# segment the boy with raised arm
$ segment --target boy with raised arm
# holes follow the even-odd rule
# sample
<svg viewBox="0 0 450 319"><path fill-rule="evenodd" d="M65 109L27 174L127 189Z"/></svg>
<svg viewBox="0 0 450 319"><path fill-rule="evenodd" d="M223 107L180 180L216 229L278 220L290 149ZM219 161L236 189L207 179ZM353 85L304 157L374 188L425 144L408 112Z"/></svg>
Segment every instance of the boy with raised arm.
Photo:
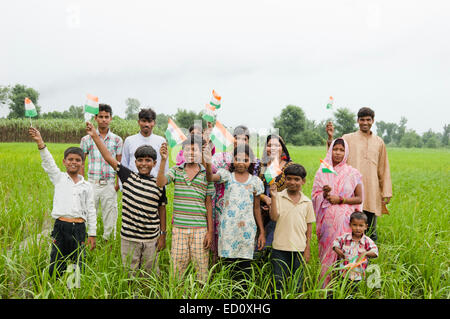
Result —
<svg viewBox="0 0 450 319"><path fill-rule="evenodd" d="M191 260L193 261L201 282L205 283L208 275L209 251L213 237L212 206L211 198L214 193L214 184L207 181L205 167L200 164L202 161L202 139L201 135L190 135L183 143L183 151L186 162L179 166L175 166L169 169L168 173L164 175L164 166L168 158L167 142L162 144L160 151L162 161L159 170L157 178L157 183L158 187L163 187L172 182L174 183L173 218L171 256L174 269L179 275L183 274Z"/></svg>
<svg viewBox="0 0 450 319"><path fill-rule="evenodd" d="M115 159L101 140L94 127L91 123L86 122L86 132L91 136L98 149L105 160L117 173L122 183L123 190L122 201L121 251L123 266L129 265L132 270L131 275L135 274L137 269L143 267L147 273L154 269L159 274L159 268L157 263L158 251L165 249L166 221L165 206L167 202L164 188L157 187L155 178L149 174L156 163L156 152L151 145L143 145L137 148L134 155L135 163L138 173L133 172Z"/></svg>

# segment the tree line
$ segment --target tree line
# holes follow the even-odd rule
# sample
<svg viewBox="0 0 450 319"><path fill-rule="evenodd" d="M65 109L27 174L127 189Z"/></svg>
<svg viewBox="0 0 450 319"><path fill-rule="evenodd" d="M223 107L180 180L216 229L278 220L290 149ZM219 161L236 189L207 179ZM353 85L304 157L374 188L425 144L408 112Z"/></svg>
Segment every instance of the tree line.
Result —
<svg viewBox="0 0 450 319"><path fill-rule="evenodd" d="M330 117L321 121L309 120L301 107L294 105L288 105L281 110L281 114L273 119L273 127L279 128L279 133L287 143L300 146L305 145L321 145L325 144L327 137L325 129L327 121L333 121L335 127L336 137L357 130L356 119L356 112L344 107L336 109ZM449 147L450 125L446 124L441 132L428 131L420 135L414 130L407 128L407 117L402 117L399 123L380 121L376 119L375 123L377 135L383 138L384 142L389 146L405 147L410 148L414 147L418 148L425 147L430 148ZM0 86L0 105L9 107L8 119L14 119L23 118L25 113L24 102L25 97L30 98L36 107L39 119L84 119L84 111L83 106L72 105L66 110L41 113L41 108L38 103L39 91L21 84L17 84L13 86ZM197 120L202 121L205 128L206 120L202 119L203 111L197 112L180 108L172 115L157 113L156 124L156 130L163 133L166 129L169 116L175 121L179 127L188 128ZM125 120L137 120L141 104L138 99L129 97L125 101ZM114 115L112 119L122 119L118 116Z"/></svg>

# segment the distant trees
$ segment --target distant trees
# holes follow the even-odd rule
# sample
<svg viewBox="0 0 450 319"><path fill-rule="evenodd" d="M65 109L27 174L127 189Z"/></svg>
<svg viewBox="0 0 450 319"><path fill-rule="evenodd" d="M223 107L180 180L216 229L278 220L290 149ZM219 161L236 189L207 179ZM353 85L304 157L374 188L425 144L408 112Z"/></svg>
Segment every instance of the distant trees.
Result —
<svg viewBox="0 0 450 319"><path fill-rule="evenodd" d="M356 113L347 108L338 108L333 114L333 118L320 121L309 120L301 107L294 105L288 105L282 109L280 114L273 118L273 126L279 129L280 134L286 142L296 145L324 145L327 138L325 129L327 121L332 120L335 127L335 137L340 136L357 130ZM377 133L387 145L403 147L422 147L433 148L450 146L450 124L444 125L442 133L429 130L421 135L406 126L408 121L406 117L401 117L399 123L380 121L376 120L375 125ZM40 93L33 88L20 84L13 85L0 85L0 107L8 106L9 110L8 119L24 118L25 110L24 101L26 97L30 98L36 107L38 118L49 119L84 119L84 111L83 106L71 105L68 110L60 111L53 111L41 114L41 108L38 102ZM203 111L197 112L185 109L177 109L176 113L172 115L157 112L156 123L156 131L163 132L167 129L168 117L172 118L180 128L187 129L197 120L201 120L204 129L206 125L206 121L202 119ZM138 99L130 97L125 100L126 107L125 114L125 120L137 120L141 105ZM115 114L114 119L125 121Z"/></svg>
<svg viewBox="0 0 450 319"><path fill-rule="evenodd" d="M138 99L134 98L127 98L125 102L126 106L127 106L125 112L125 119L130 120L138 120L138 115L140 108L141 103L140 102Z"/></svg>
<svg viewBox="0 0 450 319"><path fill-rule="evenodd" d="M25 114L25 106L24 101L26 97L30 98L35 106L39 118L41 108L38 104L39 93L32 88L20 84L16 84L14 87L10 88L6 87L2 87L2 99L8 103L10 111L7 117L8 119L23 118Z"/></svg>
<svg viewBox="0 0 450 319"><path fill-rule="evenodd" d="M44 113L40 116L44 119L84 119L84 110L83 106L77 106L71 105L68 110L62 111L64 112L55 111Z"/></svg>
<svg viewBox="0 0 450 319"><path fill-rule="evenodd" d="M299 135L302 134L305 129L306 125L306 117L303 110L299 107L294 105L287 105L281 112L281 114L273 119L273 123L274 127L278 128L280 134L287 143L294 143L295 140L298 143L301 139Z"/></svg>

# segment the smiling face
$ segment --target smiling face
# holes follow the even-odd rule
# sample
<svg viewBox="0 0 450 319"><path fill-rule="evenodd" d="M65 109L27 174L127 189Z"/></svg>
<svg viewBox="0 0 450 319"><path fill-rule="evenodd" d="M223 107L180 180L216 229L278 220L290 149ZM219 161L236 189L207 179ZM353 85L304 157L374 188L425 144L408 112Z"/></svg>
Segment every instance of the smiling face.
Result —
<svg viewBox="0 0 450 319"><path fill-rule="evenodd" d="M239 154L238 152L234 158L234 167L236 172L238 173L242 173L247 172L251 164L249 156L245 153L244 152L240 152Z"/></svg>
<svg viewBox="0 0 450 319"><path fill-rule="evenodd" d="M281 156L282 152L282 146L278 139L276 138L271 138L267 143L266 150L267 156L272 159L278 158Z"/></svg>
<svg viewBox="0 0 450 319"><path fill-rule="evenodd" d="M143 175L149 175L151 171L156 164L156 161L154 160L150 157L140 157L135 160L136 168L137 168L139 173Z"/></svg>
<svg viewBox="0 0 450 319"><path fill-rule="evenodd" d="M357 238L361 238L368 226L365 220L364 219L354 218L350 221L350 226L352 230L352 234Z"/></svg>
<svg viewBox="0 0 450 319"><path fill-rule="evenodd" d="M151 120L144 118L138 120L138 123L140 127L140 131L143 136L147 136L146 137L151 135L153 128L155 125L155 120Z"/></svg>
<svg viewBox="0 0 450 319"><path fill-rule="evenodd" d="M63 160L63 164L66 168L66 172L70 175L77 175L81 167L84 163L80 155L69 153Z"/></svg>
<svg viewBox="0 0 450 319"><path fill-rule="evenodd" d="M300 192L302 189L302 187L305 183L305 179L303 179L299 176L295 175L286 175L285 179L288 192Z"/></svg>
<svg viewBox="0 0 450 319"><path fill-rule="evenodd" d="M360 130L364 133L369 133L374 122L374 119L370 116L361 116L363 117L359 117L357 121L358 121L359 126Z"/></svg>
<svg viewBox="0 0 450 319"><path fill-rule="evenodd" d="M105 111L101 111L96 115L95 116L95 120L98 124L98 128L100 129L104 129L109 127L109 123L111 122L112 118L110 113Z"/></svg>

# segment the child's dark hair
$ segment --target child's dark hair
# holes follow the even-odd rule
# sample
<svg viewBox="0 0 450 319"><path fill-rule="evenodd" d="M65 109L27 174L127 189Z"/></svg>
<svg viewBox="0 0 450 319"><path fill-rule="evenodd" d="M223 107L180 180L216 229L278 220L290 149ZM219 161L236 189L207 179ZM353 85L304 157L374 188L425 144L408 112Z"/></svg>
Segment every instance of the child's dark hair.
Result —
<svg viewBox="0 0 450 319"><path fill-rule="evenodd" d="M141 120L145 119L149 121L152 121L156 119L156 114L154 110L150 108L144 109L146 108L142 109L141 110L138 114L138 119Z"/></svg>
<svg viewBox="0 0 450 319"><path fill-rule="evenodd" d="M363 107L358 111L357 115L358 119L362 117L370 116L373 120L374 119L375 113L371 108L367 107Z"/></svg>
<svg viewBox="0 0 450 319"><path fill-rule="evenodd" d="M99 112L104 111L109 113L112 118L112 109L110 105L106 104L99 104Z"/></svg>
<svg viewBox="0 0 450 319"><path fill-rule="evenodd" d="M153 159L154 162L157 158L157 154L154 148L150 145L143 145L139 147L138 147L135 152L134 155L136 159L140 158L144 158L149 157Z"/></svg>
<svg viewBox="0 0 450 319"><path fill-rule="evenodd" d="M350 221L351 223L353 219L362 220L367 224L368 222L367 215L365 213L358 211L354 211L350 216Z"/></svg>
<svg viewBox="0 0 450 319"><path fill-rule="evenodd" d="M194 145L194 144L198 145L200 151L202 151L202 147L206 142L200 134L195 134L193 135L188 135L186 140L182 143L182 147L183 149L188 145Z"/></svg>
<svg viewBox="0 0 450 319"><path fill-rule="evenodd" d="M250 164L248 168L248 172L251 174L253 173L255 164L255 159L254 154L252 150L248 144L243 144L245 145L239 145L235 148L234 149L233 156L233 160L230 166L229 171L233 173L235 169L234 164L234 158L240 153L245 153L249 158Z"/></svg>
<svg viewBox="0 0 450 319"><path fill-rule="evenodd" d="M202 127L203 126L194 124L190 126L189 129L189 133L191 133L195 130L197 130L202 131Z"/></svg>
<svg viewBox="0 0 450 319"><path fill-rule="evenodd" d="M233 133L233 137L237 137L239 135L245 135L249 140L250 138L250 133L249 129L245 126L244 125L240 125L235 128Z"/></svg>
<svg viewBox="0 0 450 319"><path fill-rule="evenodd" d="M64 159L66 159L69 154L75 154L80 156L83 162L84 162L85 158L85 155L81 148L77 147L68 147L64 152Z"/></svg>
<svg viewBox="0 0 450 319"><path fill-rule="evenodd" d="M294 164L289 165L284 171L284 175L286 176L291 175L298 176L305 180L307 173L305 169L302 165L294 163Z"/></svg>

